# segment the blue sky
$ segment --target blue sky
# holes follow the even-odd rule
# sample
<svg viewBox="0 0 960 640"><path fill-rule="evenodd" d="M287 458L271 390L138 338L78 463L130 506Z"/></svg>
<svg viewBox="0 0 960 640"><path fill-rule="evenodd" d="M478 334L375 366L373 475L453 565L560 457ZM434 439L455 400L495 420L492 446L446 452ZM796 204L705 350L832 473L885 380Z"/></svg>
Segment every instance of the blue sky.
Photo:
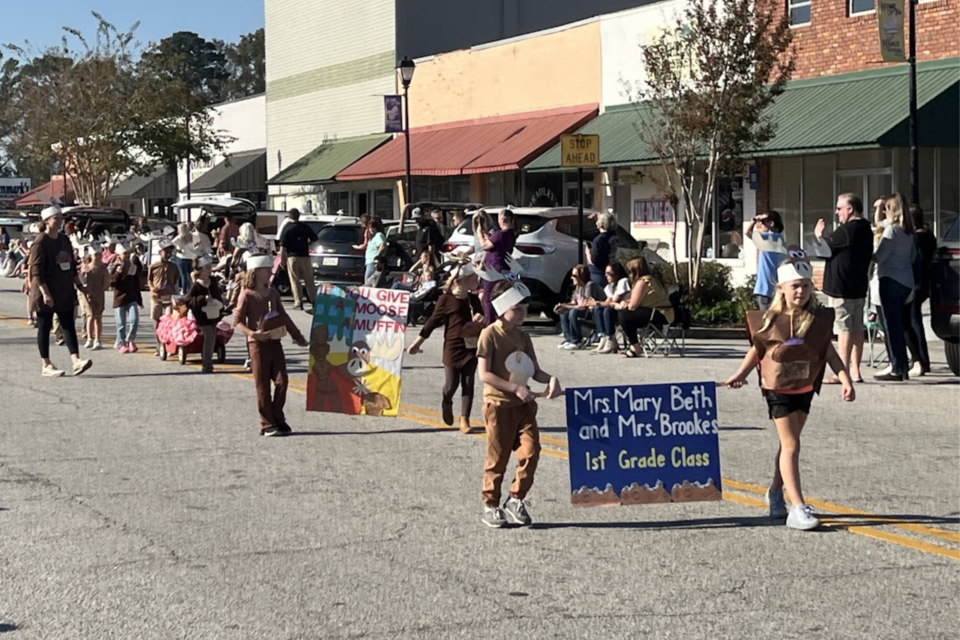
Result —
<svg viewBox="0 0 960 640"><path fill-rule="evenodd" d="M64 24L76 28L86 35L94 33L97 24L90 11L96 11L123 32L139 20L141 24L137 31L137 39L145 45L151 41L157 41L177 31L193 31L207 39L239 40L239 36L263 27L264 19L263 0L17 0L9 2L3 0L2 5L2 19L0 23L0 44L14 43L20 45L26 40L41 48L59 44Z"/></svg>

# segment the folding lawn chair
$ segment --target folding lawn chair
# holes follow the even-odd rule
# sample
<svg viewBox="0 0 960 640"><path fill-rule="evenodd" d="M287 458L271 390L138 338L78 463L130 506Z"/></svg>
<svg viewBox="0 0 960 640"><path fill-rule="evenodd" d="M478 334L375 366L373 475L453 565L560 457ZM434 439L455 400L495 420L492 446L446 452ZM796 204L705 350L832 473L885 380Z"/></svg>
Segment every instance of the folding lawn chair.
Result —
<svg viewBox="0 0 960 640"><path fill-rule="evenodd" d="M690 314L682 302L682 293L679 288L673 286L669 293L669 299L673 310L674 320L667 324L659 325L651 323L645 328L640 337L644 355L649 357L658 353L668 356L675 351L683 358L685 354L685 334L690 325Z"/></svg>

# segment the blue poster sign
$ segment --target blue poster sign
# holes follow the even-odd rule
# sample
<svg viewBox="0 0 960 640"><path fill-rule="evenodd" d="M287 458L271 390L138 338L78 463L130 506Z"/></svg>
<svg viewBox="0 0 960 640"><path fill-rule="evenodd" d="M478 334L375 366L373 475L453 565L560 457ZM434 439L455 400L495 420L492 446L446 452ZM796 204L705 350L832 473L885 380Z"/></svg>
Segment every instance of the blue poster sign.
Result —
<svg viewBox="0 0 960 640"><path fill-rule="evenodd" d="M698 382L567 389L566 400L572 504L579 507L717 500L722 498L720 469L716 391L715 382Z"/></svg>
<svg viewBox="0 0 960 640"><path fill-rule="evenodd" d="M403 131L402 106L401 96L397 95L384 95L384 102L385 126L385 133L399 133Z"/></svg>

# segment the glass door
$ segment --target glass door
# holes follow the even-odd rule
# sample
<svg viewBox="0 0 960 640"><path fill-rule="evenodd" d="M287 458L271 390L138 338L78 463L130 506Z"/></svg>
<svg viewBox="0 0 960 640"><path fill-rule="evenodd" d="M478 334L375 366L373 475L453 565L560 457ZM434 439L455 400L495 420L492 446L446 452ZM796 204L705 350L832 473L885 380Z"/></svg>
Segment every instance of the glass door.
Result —
<svg viewBox="0 0 960 640"><path fill-rule="evenodd" d="M893 174L892 169L879 169L877 170L848 170L838 171L836 181L837 195L845 193L854 193L861 197L864 208L864 217L872 222L873 214L873 203L878 199L893 192Z"/></svg>

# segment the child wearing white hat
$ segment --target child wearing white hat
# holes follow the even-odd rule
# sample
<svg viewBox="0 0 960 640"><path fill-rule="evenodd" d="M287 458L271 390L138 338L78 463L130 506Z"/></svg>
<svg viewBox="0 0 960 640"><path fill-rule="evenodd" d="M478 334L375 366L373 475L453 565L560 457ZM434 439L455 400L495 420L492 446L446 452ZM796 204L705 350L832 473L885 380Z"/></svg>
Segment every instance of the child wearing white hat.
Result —
<svg viewBox="0 0 960 640"><path fill-rule="evenodd" d="M285 419L284 410L288 381L285 358L281 340L288 332L293 338L295 343L303 347L309 346L307 341L284 309L278 291L270 286L271 273L274 262L271 256L251 256L246 261L247 269L243 289L240 295L234 315L235 328L246 336L250 355L251 367L255 383L260 421L260 434L268 437L288 435L292 430ZM271 395L271 382L274 388Z"/></svg>
<svg viewBox="0 0 960 640"><path fill-rule="evenodd" d="M139 327L140 311L143 305L139 273L144 269L139 258L123 244L117 244L115 261L112 267L112 283L114 290L113 303L117 332L114 348L123 354L134 353L138 350L136 339Z"/></svg>
<svg viewBox="0 0 960 640"><path fill-rule="evenodd" d="M526 527L532 522L524 501L533 483L540 452L536 396L555 398L563 393L558 379L540 369L531 339L521 328L528 311L530 291L523 283L500 279L491 290L490 303L498 319L481 332L477 353L479 376L484 385L484 401L483 410L486 426L487 451L484 472L482 496L484 506L482 520L488 527L501 528L509 521ZM500 508L501 485L512 450L517 458L516 476L510 488L510 496ZM548 385L545 392L535 395L528 386L530 379Z"/></svg>
<svg viewBox="0 0 960 640"><path fill-rule="evenodd" d="M854 401L855 393L849 373L831 343L833 318L833 311L818 306L813 293L813 270L802 250L797 247L789 247L786 261L777 269L777 283L773 300L768 311L748 311L747 322L753 344L735 374L725 384L734 389L742 387L750 372L759 366L761 388L768 407L769 418L775 422L780 444L776 455L774 479L765 496L771 518L786 519L787 527L800 530L816 529L820 523L804 500L801 488L799 469L800 435L809 414L813 396L819 392L827 364L831 367L841 380L843 400ZM792 505L788 511L783 496L785 487Z"/></svg>
<svg viewBox="0 0 960 640"><path fill-rule="evenodd" d="M102 262L102 250L97 242L84 246L84 251L87 255L81 274L86 286L82 294L82 300L87 328L87 340L85 348L99 351L102 347L101 339L102 335L102 318L105 308L105 293L110 284L110 276L106 267Z"/></svg>
<svg viewBox="0 0 960 640"><path fill-rule="evenodd" d="M158 240L159 258L150 265L147 275L148 286L151 294L151 316L153 320L155 332L163 315L172 310L174 295L178 293L183 285L183 271L178 263L173 260L175 245L174 241L169 239ZM161 354L164 346L157 337L157 355Z"/></svg>
<svg viewBox="0 0 960 640"><path fill-rule="evenodd" d="M439 298L431 316L424 325L418 337L408 349L410 356L422 353L420 347L438 327L444 326L443 364L445 371L445 383L442 390L441 410L444 423L451 427L454 422L453 397L459 387L461 391L460 432L467 434L474 432L469 422L472 409L477 365L477 350L479 334L485 324L482 306L474 293L479 285L479 273L471 263L460 265L451 275L443 293Z"/></svg>

